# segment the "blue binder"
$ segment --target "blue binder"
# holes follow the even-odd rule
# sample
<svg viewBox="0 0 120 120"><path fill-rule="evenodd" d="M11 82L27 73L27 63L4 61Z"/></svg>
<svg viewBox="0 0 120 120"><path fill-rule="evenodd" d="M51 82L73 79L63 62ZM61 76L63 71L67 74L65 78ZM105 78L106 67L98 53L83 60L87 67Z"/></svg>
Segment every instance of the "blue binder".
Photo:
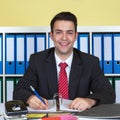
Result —
<svg viewBox="0 0 120 120"><path fill-rule="evenodd" d="M36 34L36 52L42 51L46 49L46 34Z"/></svg>
<svg viewBox="0 0 120 120"><path fill-rule="evenodd" d="M6 36L5 41L5 47L6 51L5 49L5 57L6 55L5 59L6 57L5 62L5 70L6 74L15 74L15 35L10 34L6 34L5 38Z"/></svg>
<svg viewBox="0 0 120 120"><path fill-rule="evenodd" d="M27 34L26 37L26 70L27 68L29 63L29 59L31 54L35 53L35 34Z"/></svg>
<svg viewBox="0 0 120 120"><path fill-rule="evenodd" d="M113 67L112 54L112 34L103 34L103 47L104 53L103 51L104 56L104 60L103 64L104 68L104 72L105 74L109 74L113 73Z"/></svg>
<svg viewBox="0 0 120 120"><path fill-rule="evenodd" d="M103 53L102 46L103 48L102 44L103 46L102 41L102 34L93 33L92 38L92 53L93 55L98 57L100 61L100 65L103 70L103 56L102 58Z"/></svg>
<svg viewBox="0 0 120 120"><path fill-rule="evenodd" d="M113 62L114 60L114 73L117 73L115 74L120 73L120 34L114 34L113 39L113 46L114 44L113 48L114 46L113 54L114 52L114 57L112 58L114 58Z"/></svg>
<svg viewBox="0 0 120 120"><path fill-rule="evenodd" d="M54 43L50 36L50 32L48 35L48 48L54 47Z"/></svg>
<svg viewBox="0 0 120 120"><path fill-rule="evenodd" d="M23 35L19 34L21 35L16 35L16 74L24 74L25 70L25 35Z"/></svg>
<svg viewBox="0 0 120 120"><path fill-rule="evenodd" d="M2 40L2 35L0 33L0 74L4 73L3 72L3 63L2 58L3 60L2 54L3 56L3 52L2 49L3 51Z"/></svg>
<svg viewBox="0 0 120 120"><path fill-rule="evenodd" d="M78 36L78 49L83 52L88 53L89 53L89 47L90 49L89 44L89 34L85 33L79 33Z"/></svg>
<svg viewBox="0 0 120 120"><path fill-rule="evenodd" d="M0 90L0 103L4 102L3 101L3 81L1 77L0 80L0 87L1 85Z"/></svg>

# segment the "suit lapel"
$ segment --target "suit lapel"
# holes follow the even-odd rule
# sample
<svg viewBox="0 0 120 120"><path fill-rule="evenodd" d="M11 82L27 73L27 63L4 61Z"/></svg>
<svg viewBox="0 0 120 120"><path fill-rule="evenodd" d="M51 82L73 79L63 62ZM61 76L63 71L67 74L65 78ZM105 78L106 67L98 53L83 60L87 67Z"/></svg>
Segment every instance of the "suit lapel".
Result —
<svg viewBox="0 0 120 120"><path fill-rule="evenodd" d="M77 87L79 83L80 78L82 73L82 64L80 56L81 55L74 50L73 59L70 73L69 82L69 87L70 99L74 99L76 96L77 91ZM51 49L46 60L46 64L47 68L46 69L48 74L47 75L48 81L49 93L52 98L54 94L58 92L58 87L57 72L56 63L54 55L54 49Z"/></svg>
<svg viewBox="0 0 120 120"><path fill-rule="evenodd" d="M54 94L58 92L57 85L58 84L57 79L57 72L56 63L54 55L54 51L52 48L49 54L47 60L46 58L46 62L47 66L46 64L47 68L47 72L48 74L47 75L48 81L49 93L52 98Z"/></svg>
<svg viewBox="0 0 120 120"><path fill-rule="evenodd" d="M82 73L82 63L80 58L80 54L76 52L75 51L74 49L73 60L73 62L72 63L70 75L69 80L69 87L70 99L74 99L76 97L77 91L77 87L79 83L80 78Z"/></svg>

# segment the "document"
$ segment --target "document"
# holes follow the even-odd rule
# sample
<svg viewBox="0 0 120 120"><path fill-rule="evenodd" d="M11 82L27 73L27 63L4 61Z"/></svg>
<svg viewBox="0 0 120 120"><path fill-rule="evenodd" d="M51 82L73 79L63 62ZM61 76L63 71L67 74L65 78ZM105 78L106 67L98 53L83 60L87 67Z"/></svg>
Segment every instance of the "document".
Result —
<svg viewBox="0 0 120 120"><path fill-rule="evenodd" d="M69 100L63 99L61 100L60 101L60 111L56 111L56 101L54 100L48 100L49 106L47 110L33 110L35 109L28 108L28 112L78 112L79 111L80 113L80 110L73 109L69 109L68 106L71 102L73 100Z"/></svg>

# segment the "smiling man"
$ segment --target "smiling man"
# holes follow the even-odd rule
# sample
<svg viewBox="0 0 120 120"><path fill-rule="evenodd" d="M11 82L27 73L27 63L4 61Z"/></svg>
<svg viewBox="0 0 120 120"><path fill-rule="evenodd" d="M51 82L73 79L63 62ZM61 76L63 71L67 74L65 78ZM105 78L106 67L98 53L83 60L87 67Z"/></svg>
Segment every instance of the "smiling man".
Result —
<svg viewBox="0 0 120 120"><path fill-rule="evenodd" d="M101 69L99 64L99 60L98 58L91 55L89 55L78 50L74 48L73 47L74 43L77 38L78 33L77 32L77 19L75 15L73 13L69 12L59 12L51 21L51 25L50 23L51 29L50 35L55 47L34 54L30 56L29 66L26 72L15 88L13 97L14 99L18 99L23 101L32 108L37 109L47 109L49 105L48 103L48 99L53 99L53 97L55 93L59 93L64 99L69 99L73 101L69 104L69 108L73 109L84 110L88 109L96 105L103 104L114 103L115 101L115 94L114 90L109 82L104 76L104 74ZM30 88L30 85L34 87L36 90L41 96L45 102L45 104L37 97L33 93Z"/></svg>

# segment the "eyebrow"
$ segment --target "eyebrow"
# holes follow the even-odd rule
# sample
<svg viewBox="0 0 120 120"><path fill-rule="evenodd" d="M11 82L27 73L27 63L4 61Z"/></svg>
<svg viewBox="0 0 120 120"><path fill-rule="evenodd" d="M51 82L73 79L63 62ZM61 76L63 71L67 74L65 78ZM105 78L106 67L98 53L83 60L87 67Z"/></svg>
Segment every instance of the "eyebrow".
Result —
<svg viewBox="0 0 120 120"><path fill-rule="evenodd" d="M74 30L65 30L68 32L74 32ZM56 31L64 31L60 29L55 29L57 30L53 30Z"/></svg>

